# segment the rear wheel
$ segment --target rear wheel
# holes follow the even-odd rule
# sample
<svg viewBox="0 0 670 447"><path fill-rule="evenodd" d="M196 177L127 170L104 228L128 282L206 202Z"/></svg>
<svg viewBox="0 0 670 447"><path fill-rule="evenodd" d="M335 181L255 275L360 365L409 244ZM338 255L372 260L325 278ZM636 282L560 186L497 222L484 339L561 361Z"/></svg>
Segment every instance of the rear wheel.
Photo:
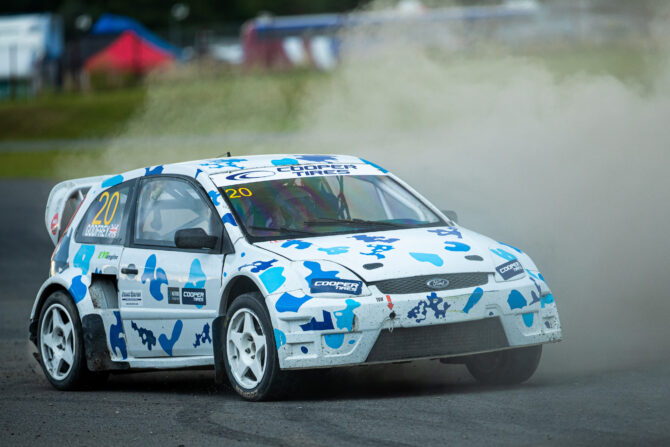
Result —
<svg viewBox="0 0 670 447"><path fill-rule="evenodd" d="M483 384L498 385L505 385L518 384L527 380L533 375L537 368L541 357L542 347L541 345L512 349L477 355L470 357L466 363L467 368L474 378Z"/></svg>
<svg viewBox="0 0 670 447"><path fill-rule="evenodd" d="M94 373L87 370L81 325L76 307L68 295L59 291L49 296L43 306L40 315L38 333L38 347L40 351L41 365L46 377L53 386L60 390L70 390L99 385L107 378L107 373Z"/></svg>
<svg viewBox="0 0 670 447"><path fill-rule="evenodd" d="M279 396L286 388L289 373L280 370L273 329L268 312L261 300L262 296L258 293L246 293L236 298L229 309L224 324L225 339L223 345L223 359L226 372L232 386L239 395L245 399L253 401L265 400Z"/></svg>

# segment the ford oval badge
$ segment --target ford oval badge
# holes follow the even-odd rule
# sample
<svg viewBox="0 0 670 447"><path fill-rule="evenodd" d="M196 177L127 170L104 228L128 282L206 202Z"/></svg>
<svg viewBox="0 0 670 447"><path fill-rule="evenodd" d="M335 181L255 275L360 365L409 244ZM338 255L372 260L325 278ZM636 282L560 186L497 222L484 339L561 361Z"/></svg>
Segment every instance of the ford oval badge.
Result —
<svg viewBox="0 0 670 447"><path fill-rule="evenodd" d="M444 289L448 287L449 283L449 280L442 278L432 278L426 282L426 285L430 288L436 290Z"/></svg>

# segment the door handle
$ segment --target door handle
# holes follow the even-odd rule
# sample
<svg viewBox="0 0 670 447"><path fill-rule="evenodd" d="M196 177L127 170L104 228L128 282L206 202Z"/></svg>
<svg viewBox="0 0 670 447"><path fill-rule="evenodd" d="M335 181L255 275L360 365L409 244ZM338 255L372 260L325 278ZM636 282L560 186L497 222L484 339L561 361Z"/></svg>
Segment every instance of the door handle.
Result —
<svg viewBox="0 0 670 447"><path fill-rule="evenodd" d="M131 264L121 269L121 273L131 275L137 275L139 272L135 265L133 264Z"/></svg>

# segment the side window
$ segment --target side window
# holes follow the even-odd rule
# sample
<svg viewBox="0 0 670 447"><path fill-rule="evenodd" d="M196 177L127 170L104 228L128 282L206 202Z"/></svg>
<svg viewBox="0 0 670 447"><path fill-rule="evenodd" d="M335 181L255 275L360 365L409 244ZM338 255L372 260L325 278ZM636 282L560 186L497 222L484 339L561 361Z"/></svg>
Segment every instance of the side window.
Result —
<svg viewBox="0 0 670 447"><path fill-rule="evenodd" d="M175 247L174 238L176 232L181 229L192 228L202 228L208 235L218 235L223 231L221 221L217 217L214 210L192 184L184 180L172 178L156 178L142 183L138 197L133 243L144 245L152 245L168 247Z"/></svg>
<svg viewBox="0 0 670 447"><path fill-rule="evenodd" d="M112 245L119 245L123 243L126 229L126 220L128 199L131 189L131 183L126 183L110 188L104 191L96 197L87 210L85 215L78 228L76 241L86 243Z"/></svg>

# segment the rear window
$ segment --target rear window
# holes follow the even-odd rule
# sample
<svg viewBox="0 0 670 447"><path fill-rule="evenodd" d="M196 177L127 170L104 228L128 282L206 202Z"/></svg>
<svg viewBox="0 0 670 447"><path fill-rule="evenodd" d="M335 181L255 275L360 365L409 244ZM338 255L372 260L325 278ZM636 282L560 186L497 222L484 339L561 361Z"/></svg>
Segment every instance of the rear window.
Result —
<svg viewBox="0 0 670 447"><path fill-rule="evenodd" d="M96 197L89 207L83 219L79 225L77 235L76 242L112 245L121 245L124 239L126 216L128 205L128 198L131 188L131 184L125 183L108 189L104 191Z"/></svg>

